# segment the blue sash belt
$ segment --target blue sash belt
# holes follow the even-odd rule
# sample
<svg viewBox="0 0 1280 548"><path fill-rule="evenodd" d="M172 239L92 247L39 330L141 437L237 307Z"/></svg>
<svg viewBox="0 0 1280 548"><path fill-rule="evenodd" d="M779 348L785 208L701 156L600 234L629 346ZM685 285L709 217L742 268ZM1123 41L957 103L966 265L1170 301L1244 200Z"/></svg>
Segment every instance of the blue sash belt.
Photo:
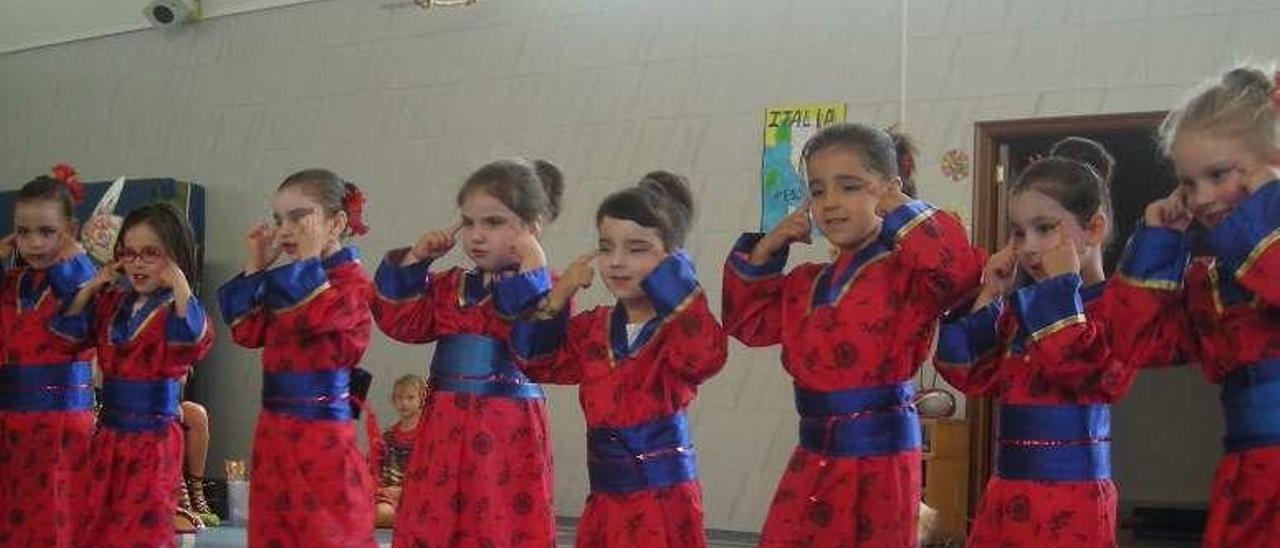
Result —
<svg viewBox="0 0 1280 548"><path fill-rule="evenodd" d="M544 397L541 386L533 382L514 364L506 344L494 338L472 334L456 334L442 337L437 341L432 363L429 384L435 390L493 396L517 399L540 399Z"/></svg>
<svg viewBox="0 0 1280 548"><path fill-rule="evenodd" d="M1011 479L1062 481L1098 480L1110 478L1110 406L1106 404L1077 405L1063 404L1059 405L1001 405L999 419L999 447L997 459L997 476Z"/></svg>
<svg viewBox="0 0 1280 548"><path fill-rule="evenodd" d="M340 368L331 370L292 372L264 372L262 399L263 407L270 411L310 420L348 421L353 419L350 390L350 369Z"/></svg>
<svg viewBox="0 0 1280 548"><path fill-rule="evenodd" d="M105 378L103 384L103 396L102 423L105 427L115 430L134 432L159 430L179 419L179 398L180 386L177 379L148 380L134 380L115 378Z"/></svg>
<svg viewBox="0 0 1280 548"><path fill-rule="evenodd" d="M77 361L69 363L31 366L10 364L0 366L0 411L69 411L90 410L93 405L92 372L89 362Z"/></svg>
<svg viewBox="0 0 1280 548"><path fill-rule="evenodd" d="M1226 423L1225 448L1227 452L1236 452L1259 447L1280 445L1280 358L1272 358L1237 369L1223 379L1221 397Z"/></svg>
<svg viewBox="0 0 1280 548"><path fill-rule="evenodd" d="M818 392L795 387L796 406L800 415L799 436L800 446L823 455L834 456L868 456L892 454L921 447L921 431L917 412L913 404L914 387L909 381L890 385L858 388L832 392Z"/></svg>
<svg viewBox="0 0 1280 548"><path fill-rule="evenodd" d="M588 430L588 465L591 491L605 493L627 493L679 484L696 478L695 456L684 411L625 428L592 428Z"/></svg>

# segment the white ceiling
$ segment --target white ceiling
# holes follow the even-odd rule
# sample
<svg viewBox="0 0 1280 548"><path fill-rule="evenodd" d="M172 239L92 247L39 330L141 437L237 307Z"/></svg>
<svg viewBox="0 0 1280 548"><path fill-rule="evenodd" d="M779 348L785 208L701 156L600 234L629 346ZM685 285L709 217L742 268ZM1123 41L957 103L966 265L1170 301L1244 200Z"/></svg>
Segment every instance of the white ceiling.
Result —
<svg viewBox="0 0 1280 548"><path fill-rule="evenodd" d="M3 53L69 41L142 29L150 26L141 11L150 0L0 0L0 53ZM202 17L207 18L317 0L202 0Z"/></svg>

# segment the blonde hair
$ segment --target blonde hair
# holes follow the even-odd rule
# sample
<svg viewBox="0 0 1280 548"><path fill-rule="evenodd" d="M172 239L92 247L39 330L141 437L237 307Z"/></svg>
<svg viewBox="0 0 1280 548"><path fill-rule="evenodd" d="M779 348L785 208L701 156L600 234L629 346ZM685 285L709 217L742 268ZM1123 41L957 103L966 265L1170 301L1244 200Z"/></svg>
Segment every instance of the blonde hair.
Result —
<svg viewBox="0 0 1280 548"><path fill-rule="evenodd" d="M420 391L425 391L426 387L426 384L423 378L415 374L407 374L398 378L394 383L392 393L394 395L398 391L405 388L414 388Z"/></svg>
<svg viewBox="0 0 1280 548"><path fill-rule="evenodd" d="M1277 135L1280 131L1280 114L1273 108L1271 97L1275 90L1276 66L1261 66L1244 63L1228 71L1218 79L1201 84L1178 106L1169 112L1159 129L1160 140L1163 152L1168 157L1179 135L1192 131L1209 131L1220 136L1240 137L1266 151L1277 149Z"/></svg>

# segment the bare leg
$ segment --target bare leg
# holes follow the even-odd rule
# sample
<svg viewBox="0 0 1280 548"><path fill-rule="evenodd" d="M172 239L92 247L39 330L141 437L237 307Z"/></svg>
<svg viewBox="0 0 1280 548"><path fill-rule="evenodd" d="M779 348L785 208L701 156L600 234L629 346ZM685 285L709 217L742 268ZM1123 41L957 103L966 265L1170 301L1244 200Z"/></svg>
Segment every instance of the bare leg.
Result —
<svg viewBox="0 0 1280 548"><path fill-rule="evenodd" d="M395 520L395 506L386 502L378 502L375 507L376 512L375 527L384 528L389 528L393 527Z"/></svg>
<svg viewBox="0 0 1280 548"><path fill-rule="evenodd" d="M204 495L204 475L210 438L207 409L197 403L184 400L181 404L184 424L186 428L184 439L185 447L185 481L190 495L191 507L205 525L216 526L221 522L211 509Z"/></svg>
<svg viewBox="0 0 1280 548"><path fill-rule="evenodd" d="M207 410L200 404L184 400L181 404L183 423L187 426L184 438L185 448L185 466L187 474L198 477L204 477L210 437L209 426Z"/></svg>

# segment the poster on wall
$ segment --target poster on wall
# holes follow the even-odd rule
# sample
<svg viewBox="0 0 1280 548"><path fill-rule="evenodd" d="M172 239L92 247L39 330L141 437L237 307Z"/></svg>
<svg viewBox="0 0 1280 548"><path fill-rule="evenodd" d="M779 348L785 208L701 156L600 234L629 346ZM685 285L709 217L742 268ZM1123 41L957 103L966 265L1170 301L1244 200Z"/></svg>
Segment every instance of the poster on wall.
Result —
<svg viewBox="0 0 1280 548"><path fill-rule="evenodd" d="M807 195L807 185L801 173L800 156L804 143L825 126L845 121L847 106L843 103L813 103L775 107L766 110L765 117L761 196L762 211L761 220L761 232L767 232L789 213L802 204Z"/></svg>

